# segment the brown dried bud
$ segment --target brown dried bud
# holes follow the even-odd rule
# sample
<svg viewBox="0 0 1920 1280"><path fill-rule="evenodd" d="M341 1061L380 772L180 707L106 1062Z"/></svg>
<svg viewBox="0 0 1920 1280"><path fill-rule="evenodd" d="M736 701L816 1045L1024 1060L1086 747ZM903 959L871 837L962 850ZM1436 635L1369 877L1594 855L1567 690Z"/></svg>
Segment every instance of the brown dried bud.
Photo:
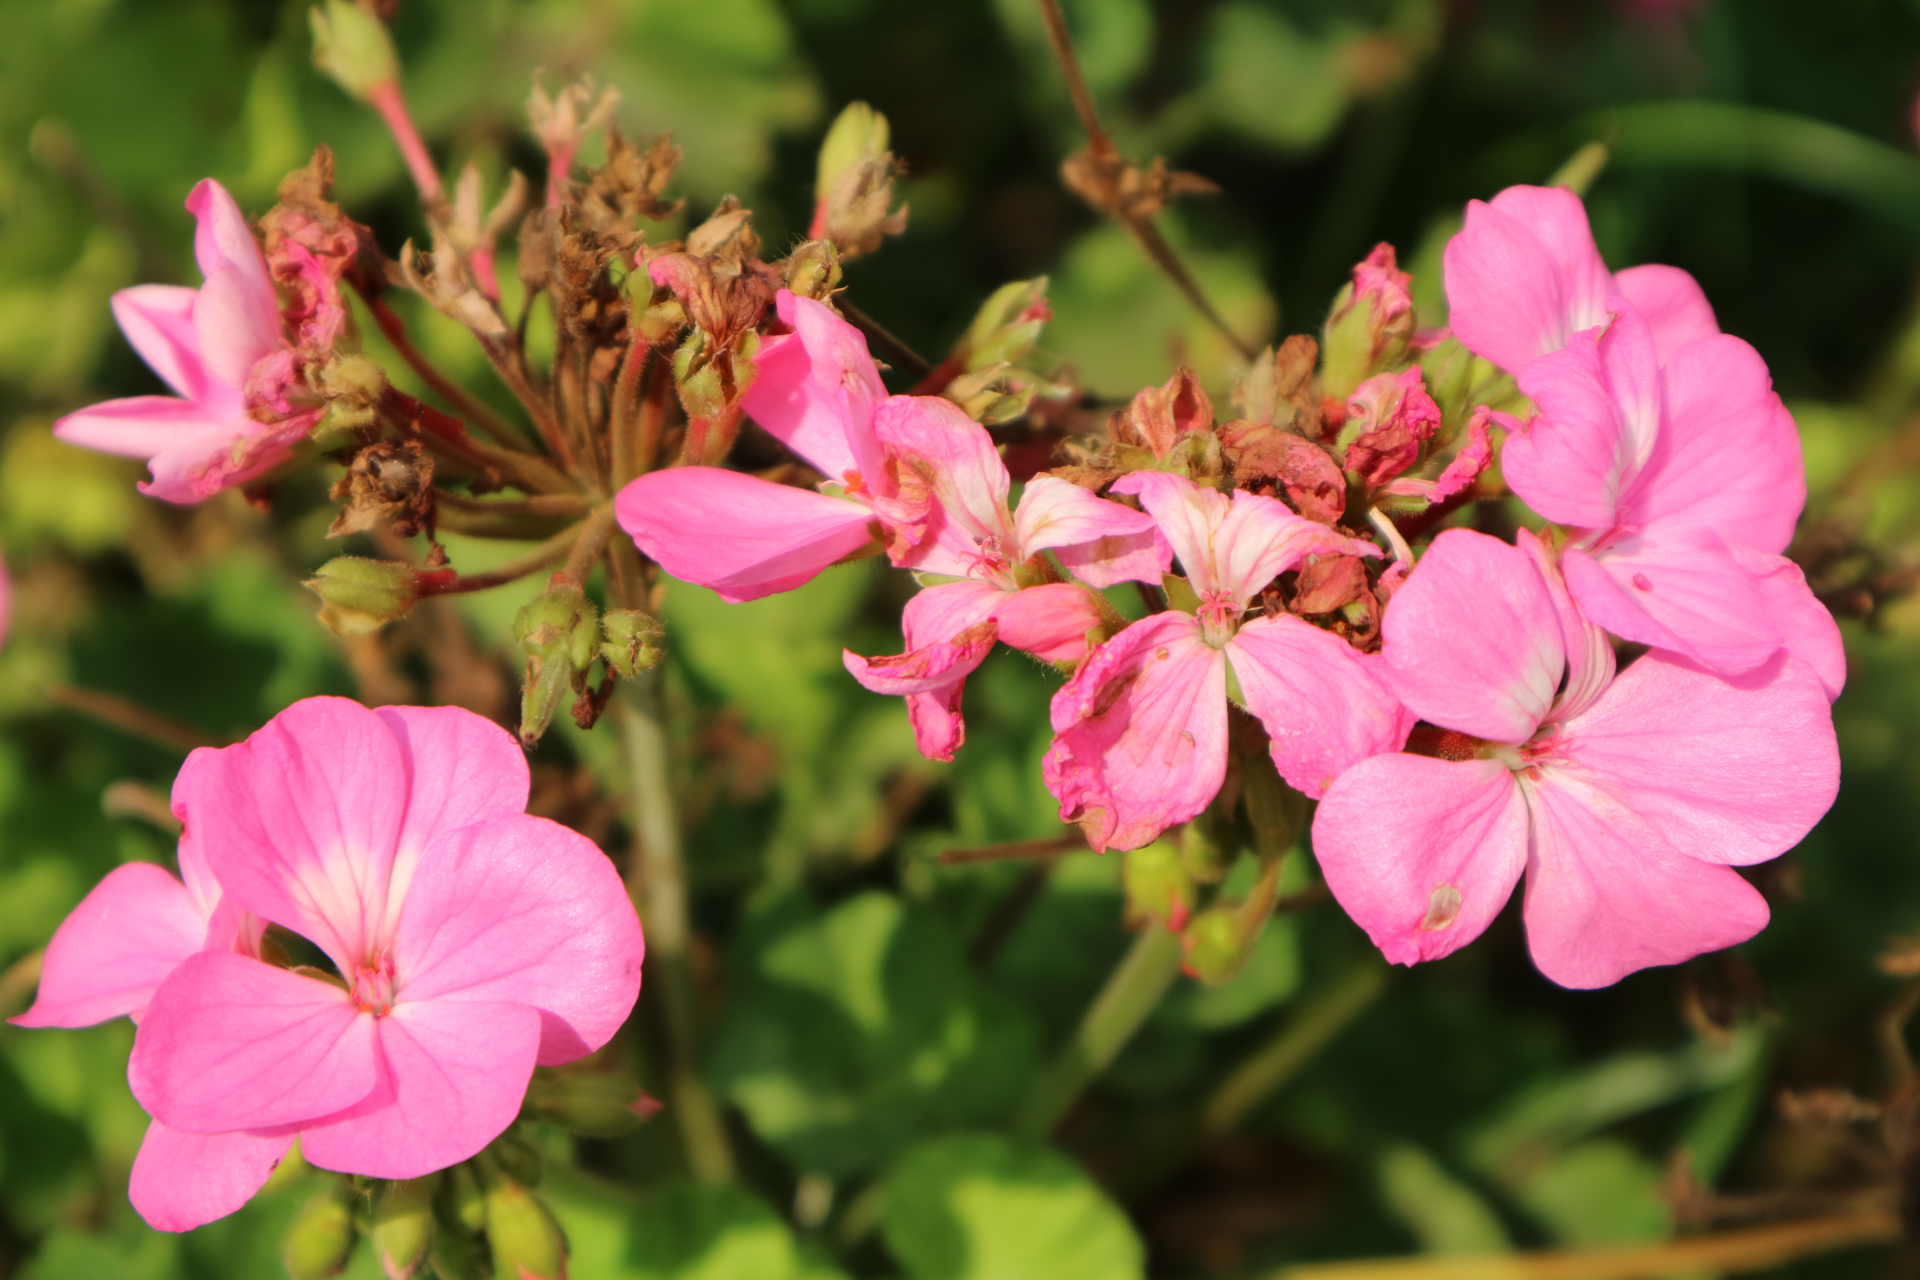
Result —
<svg viewBox="0 0 1920 1280"><path fill-rule="evenodd" d="M886 117L863 102L853 102L845 108L830 129L819 156L816 179L816 205L808 238L833 240L848 258L877 250L885 235L903 233L909 212L905 206L891 212L893 180L905 169L888 149L889 127Z"/></svg>
<svg viewBox="0 0 1920 1280"><path fill-rule="evenodd" d="M1212 404L1192 371L1182 367L1162 387L1142 389L1127 408L1113 415L1108 421L1108 434L1115 443L1147 448L1158 460L1164 460L1183 438L1191 434L1209 432L1213 424Z"/></svg>
<svg viewBox="0 0 1920 1280"><path fill-rule="evenodd" d="M1237 486L1257 489L1270 484L1283 491L1287 500L1305 517L1331 526L1343 516L1347 499L1345 476L1326 449L1317 443L1274 426L1236 420L1223 425L1218 432L1222 450L1233 466Z"/></svg>
<svg viewBox="0 0 1920 1280"><path fill-rule="evenodd" d="M1310 556L1300 569L1291 608L1293 612L1303 615L1318 615L1332 612L1358 600L1367 589L1367 577L1364 564L1360 557L1348 555Z"/></svg>
<svg viewBox="0 0 1920 1280"><path fill-rule="evenodd" d="M583 223L605 234L616 228L632 229L641 217L656 221L672 216L684 206L684 200L661 200L661 194L670 181L683 152L663 133L645 150L635 147L610 123L606 129L607 157L604 166L590 172L584 188L574 198Z"/></svg>
<svg viewBox="0 0 1920 1280"><path fill-rule="evenodd" d="M1243 418L1255 424L1270 424L1292 430L1311 439L1319 429L1319 396L1313 385L1313 373L1318 357L1318 343L1308 335L1294 335L1286 339L1277 350L1269 349L1257 357L1247 372L1236 379L1231 399Z"/></svg>
<svg viewBox="0 0 1920 1280"><path fill-rule="evenodd" d="M383 521L391 521L394 533L407 538L426 531L431 537L434 513L432 486L435 463L418 441L380 441L357 452L346 473L331 488L330 497L345 504L326 534L330 539L373 529Z"/></svg>
<svg viewBox="0 0 1920 1280"><path fill-rule="evenodd" d="M278 201L260 220L264 253L272 276L288 298L281 313L294 334L294 344L309 358L319 358L330 352L347 327L348 316L340 291L341 280L350 279L367 294L377 293L385 282L381 256L370 230L347 217L329 198L334 175L333 154L322 144L307 165L288 173L278 187Z"/></svg>

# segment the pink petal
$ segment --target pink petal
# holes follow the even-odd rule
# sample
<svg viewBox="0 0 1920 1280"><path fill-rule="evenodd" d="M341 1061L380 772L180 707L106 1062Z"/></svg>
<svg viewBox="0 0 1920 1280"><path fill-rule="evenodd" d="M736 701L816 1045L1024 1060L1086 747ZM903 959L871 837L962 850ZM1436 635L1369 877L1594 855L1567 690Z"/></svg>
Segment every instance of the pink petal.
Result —
<svg viewBox="0 0 1920 1280"><path fill-rule="evenodd" d="M186 819L190 829L196 822L210 868L237 905L310 939L328 953L342 973L349 973L386 945L391 906L404 888L389 883L407 811L410 787L405 754L384 719L351 699L314 696L291 705L243 743L220 751L209 763Z"/></svg>
<svg viewBox="0 0 1920 1280"><path fill-rule="evenodd" d="M927 396L896 396L881 402L874 413L874 433L896 468L902 497L925 493L933 502L927 529L908 554L895 562L922 571L954 576L979 576L984 563L1021 560L1007 506L1009 475L987 431L949 400Z"/></svg>
<svg viewBox="0 0 1920 1280"><path fill-rule="evenodd" d="M346 993L334 985L227 952L203 951L188 958L158 988L137 1033L129 1064L129 1084L142 1107L170 1127L196 1133L218 1133L302 1123L341 1111L365 1098L379 1081L374 1019L351 1003Z"/></svg>
<svg viewBox="0 0 1920 1280"><path fill-rule="evenodd" d="M1592 704L1609 687L1616 673L1616 656L1611 642L1604 631L1586 619L1575 604L1551 549L1530 531L1523 528L1516 533L1516 544L1532 561L1552 601L1567 659L1567 670L1550 716L1564 721Z"/></svg>
<svg viewBox="0 0 1920 1280"><path fill-rule="evenodd" d="M402 856L417 855L440 834L493 819L524 815L531 789L526 755L511 734L487 718L460 707L387 706L374 709L400 747L410 784L398 846ZM396 864L390 900L395 906L405 894L405 882Z"/></svg>
<svg viewBox="0 0 1920 1280"><path fill-rule="evenodd" d="M1051 718L1056 737L1042 764L1046 783L1060 803L1061 821L1081 823L1094 850L1144 847L1167 827L1197 815L1216 795L1226 774L1227 736L1224 655L1203 642L1197 618L1171 610L1136 622L1097 649L1052 700Z"/></svg>
<svg viewBox="0 0 1920 1280"><path fill-rule="evenodd" d="M875 536L874 511L862 503L764 481L741 473L708 467L682 467L645 474L624 487L615 499L616 518L639 548L675 577L714 589L726 601L738 603L798 587L826 568L868 545Z"/></svg>
<svg viewBox="0 0 1920 1280"><path fill-rule="evenodd" d="M295 1132L196 1134L171 1129L156 1120L150 1122L132 1167L128 1192L132 1205L152 1229L174 1232L187 1231L236 1212L263 1186L294 1143Z"/></svg>
<svg viewBox="0 0 1920 1280"><path fill-rule="evenodd" d="M1594 707L1565 725L1565 767L1640 815L1669 847L1693 859L1744 866L1776 857L1799 842L1831 805L1837 793L1840 765L1827 696L1813 670L1783 654L1756 671L1735 678L1719 678L1676 656L1654 651L1626 668Z"/></svg>
<svg viewBox="0 0 1920 1280"><path fill-rule="evenodd" d="M1171 564L1171 549L1151 516L1099 497L1085 488L1053 476L1040 475L1028 481L1014 515L1017 543L1023 557L1051 549L1067 571L1091 586L1104 588L1125 580L1157 583Z"/></svg>
<svg viewBox="0 0 1920 1280"><path fill-rule="evenodd" d="M380 1089L349 1111L302 1130L302 1155L316 1167L380 1178L403 1179L419 1177L470 1158L505 1131L519 1113L542 1040L541 1015L524 1004L476 1000L440 1000L396 1005L390 1016L377 1020L378 1048L385 1069Z"/></svg>
<svg viewBox="0 0 1920 1280"><path fill-rule="evenodd" d="M1775 624L1775 632L1790 654L1811 668L1820 680L1830 701L1838 697L1845 685L1847 666L1841 633L1832 613L1811 592L1799 567L1783 557L1764 554L1736 544L1729 548L1737 565L1757 579L1759 589Z"/></svg>
<svg viewBox="0 0 1920 1280"><path fill-rule="evenodd" d="M1383 619L1383 652L1389 685L1402 702L1422 718L1438 726L1499 743L1524 743L1547 715L1567 664L1559 622L1550 593L1526 551L1468 529L1449 529L1438 535L1403 585L1396 590Z"/></svg>
<svg viewBox="0 0 1920 1280"><path fill-rule="evenodd" d="M1493 447L1490 426L1497 423L1510 437L1524 428L1512 414L1479 406L1472 412L1467 425L1467 438L1434 481L1398 478L1389 482L1382 491L1388 495L1419 497L1436 504L1468 488L1492 461Z"/></svg>
<svg viewBox="0 0 1920 1280"><path fill-rule="evenodd" d="M397 1008L427 1002L508 1001L538 1009L544 1027L539 1060L548 1066L573 1060L603 1045L626 1019L639 993L644 945L640 924L623 882L606 855L588 839L546 818L515 814L443 833L428 849L408 891L393 945Z"/></svg>
<svg viewBox="0 0 1920 1280"><path fill-rule="evenodd" d="M924 589L910 599L902 614L906 651L897 656L866 658L843 650L843 663L858 682L877 693L905 695L919 750L929 759L949 761L966 736L961 707L965 678L985 659L995 640L994 614L1012 595L989 583L967 580Z"/></svg>
<svg viewBox="0 0 1920 1280"><path fill-rule="evenodd" d="M1244 623L1225 649L1249 709L1267 730L1274 764L1289 785L1317 799L1340 774L1364 758L1401 750L1416 719L1389 690L1376 660L1362 655L1342 638L1285 614Z"/></svg>
<svg viewBox="0 0 1920 1280"><path fill-rule="evenodd" d="M1612 281L1594 246L1581 199L1564 189L1516 186L1499 193L1491 203L1469 202L1463 230L1450 241L1443 257L1452 331L1468 349L1516 375L1536 358L1564 347L1575 333L1603 323Z"/></svg>
<svg viewBox="0 0 1920 1280"><path fill-rule="evenodd" d="M291 459L296 446L307 437L323 411L316 409L270 426L239 418L233 430L204 438L184 440L149 459L154 480L139 484L140 492L175 503L198 502L226 489L251 482Z"/></svg>
<svg viewBox="0 0 1920 1280"><path fill-rule="evenodd" d="M1782 645L1779 622L1759 579L1741 567L1731 548L1710 529L1649 529L1594 553L1571 547L1563 553L1562 566L1570 591L1587 618L1619 637L1684 654L1715 671L1730 673L1752 670Z"/></svg>
<svg viewBox="0 0 1920 1280"><path fill-rule="evenodd" d="M1777 554L1789 544L1805 499L1805 479L1798 430L1773 388L1765 363L1749 345L1732 336L1716 336L1687 345L1672 355L1663 371L1665 414L1658 444L1638 482L1622 497L1623 520L1630 525L1711 528L1727 541Z"/></svg>
<svg viewBox="0 0 1920 1280"><path fill-rule="evenodd" d="M118 291L110 299L113 315L129 343L151 369L178 394L192 401L207 397L209 380L200 358L191 316L198 291L187 287L163 285L141 285Z"/></svg>
<svg viewBox="0 0 1920 1280"><path fill-rule="evenodd" d="M1613 285L1616 292L1631 301L1644 317L1651 330L1659 359L1663 364L1677 349L1698 338L1720 333L1714 312L1699 284L1689 273L1676 267L1651 264L1628 269L1614 274Z"/></svg>
<svg viewBox="0 0 1920 1280"><path fill-rule="evenodd" d="M1531 789L1530 804L1534 831L1523 907L1530 950L1541 973L1562 986L1584 989L1606 986L1639 969L1678 962L1747 940L1767 924L1769 910L1760 894L1732 870L1680 855L1653 825L1607 793L1564 771L1549 769Z"/></svg>
<svg viewBox="0 0 1920 1280"><path fill-rule="evenodd" d="M965 741L965 724L961 709L965 683L963 678L935 690L908 694L905 699L917 749L926 759L949 762Z"/></svg>
<svg viewBox="0 0 1920 1280"><path fill-rule="evenodd" d="M1089 652L1089 634L1102 627L1104 620L1098 598L1085 586L1056 582L1004 594L995 614L1000 642L1028 653L1044 662L1078 664Z"/></svg>
<svg viewBox="0 0 1920 1280"><path fill-rule="evenodd" d="M775 299L779 318L795 330L791 336L767 341L755 359L757 374L741 401L748 415L830 479L838 482L854 471L873 483L880 470L880 455L872 433L873 408L887 393L861 333L823 304L782 290Z"/></svg>
<svg viewBox="0 0 1920 1280"><path fill-rule="evenodd" d="M123 1015L139 1020L158 985L186 958L200 950L207 933L207 919L183 884L158 866L132 862L112 870L61 923L47 946L35 1004L26 1012L8 1021L23 1027L84 1027Z"/></svg>
<svg viewBox="0 0 1920 1280"><path fill-rule="evenodd" d="M1495 760L1450 761L1403 754L1385 754L1361 761L1336 779L1317 809L1312 830L1314 855L1335 898L1391 963L1408 965L1445 956L1479 936L1505 905L1527 862L1528 816L1509 767Z"/></svg>
<svg viewBox="0 0 1920 1280"><path fill-rule="evenodd" d="M206 178L190 194L185 204L198 220L195 251L206 282L198 293L192 315L197 350L210 378L231 388L243 387L254 363L284 346L277 297L261 250L231 196L218 183Z"/></svg>
<svg viewBox="0 0 1920 1280"><path fill-rule="evenodd" d="M250 428L236 397L226 408L163 396L141 396L101 402L58 419L53 429L56 437L74 445L112 454L150 459L168 452L181 450L217 452Z"/></svg>
<svg viewBox="0 0 1920 1280"><path fill-rule="evenodd" d="M176 857L184 885L193 897L203 918L211 916L223 897L223 891L208 862L200 822L187 823L193 813L211 814L220 806L217 799L201 800L201 790L210 783L217 788L224 765L223 748L200 747L191 752L177 774L171 791L170 810L182 826Z"/></svg>

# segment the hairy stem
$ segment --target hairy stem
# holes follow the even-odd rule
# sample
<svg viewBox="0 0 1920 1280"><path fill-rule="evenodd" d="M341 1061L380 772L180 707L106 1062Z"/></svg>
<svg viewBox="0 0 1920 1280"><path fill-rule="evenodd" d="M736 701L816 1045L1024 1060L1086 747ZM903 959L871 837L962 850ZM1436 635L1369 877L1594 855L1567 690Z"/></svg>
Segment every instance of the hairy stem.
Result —
<svg viewBox="0 0 1920 1280"><path fill-rule="evenodd" d="M560 532L527 552L492 570L470 576L452 576L446 571L423 571L418 575L417 594L421 597L470 593L489 589L515 581L563 559L584 538L592 521L581 521Z"/></svg>
<svg viewBox="0 0 1920 1280"><path fill-rule="evenodd" d="M397 83L389 81L375 87L370 94L369 100L385 121L420 193L430 221L437 225L445 221L450 211L441 179L436 166L415 126Z"/></svg>
<svg viewBox="0 0 1920 1280"><path fill-rule="evenodd" d="M614 513L610 502L598 508L583 527L568 556L564 570L569 577L582 584L605 552L615 529Z"/></svg>
<svg viewBox="0 0 1920 1280"><path fill-rule="evenodd" d="M1388 970L1377 960L1370 957L1343 975L1334 985L1302 1004L1279 1034L1242 1061L1211 1095L1201 1113L1201 1129L1209 1138L1233 1132L1249 1113L1279 1090L1385 989Z"/></svg>
<svg viewBox="0 0 1920 1280"><path fill-rule="evenodd" d="M612 486L616 492L640 474L640 443L638 435L644 378L651 360L652 347L640 336L636 328L635 335L614 383L610 416L610 428Z"/></svg>
<svg viewBox="0 0 1920 1280"><path fill-rule="evenodd" d="M1182 950L1178 936L1156 922L1145 926L1086 1011L1071 1040L1036 1080L1016 1121L1016 1131L1027 1137L1041 1139L1049 1134L1087 1086L1105 1070L1162 999L1181 970Z"/></svg>

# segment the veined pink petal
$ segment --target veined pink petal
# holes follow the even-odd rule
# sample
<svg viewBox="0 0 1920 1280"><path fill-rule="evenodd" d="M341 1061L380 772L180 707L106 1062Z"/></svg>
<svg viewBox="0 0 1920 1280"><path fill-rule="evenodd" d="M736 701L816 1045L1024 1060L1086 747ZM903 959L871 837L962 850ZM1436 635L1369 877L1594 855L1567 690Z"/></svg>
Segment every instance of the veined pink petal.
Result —
<svg viewBox="0 0 1920 1280"><path fill-rule="evenodd" d="M71 413L55 422L54 436L75 445L117 455L147 458L173 451L216 452L247 433L249 426L236 396L227 407L162 396L140 396L103 402Z"/></svg>
<svg viewBox="0 0 1920 1280"><path fill-rule="evenodd" d="M30 1010L8 1021L23 1027L84 1027L123 1015L139 1020L158 985L186 958L200 950L207 936L207 919L183 884L158 866L132 862L112 870L61 923L47 946L36 999Z"/></svg>
<svg viewBox="0 0 1920 1280"><path fill-rule="evenodd" d="M990 617L945 641L931 641L899 655L868 658L843 650L843 664L856 681L873 692L901 696L945 691L976 669L991 650L996 639L997 626Z"/></svg>
<svg viewBox="0 0 1920 1280"><path fill-rule="evenodd" d="M1755 578L1775 624L1775 631L1788 652L1813 670L1822 683L1829 701L1838 697L1845 684L1847 668L1842 636L1832 613L1812 593L1799 566L1781 556L1769 555L1735 544L1729 548L1736 564Z"/></svg>
<svg viewBox="0 0 1920 1280"><path fill-rule="evenodd" d="M1442 957L1477 938L1505 905L1527 862L1528 814L1508 766L1497 760L1450 761L1404 754L1384 754L1361 761L1336 779L1317 809L1312 829L1314 854L1330 890L1350 917L1364 929L1389 962L1408 965Z"/></svg>
<svg viewBox="0 0 1920 1280"><path fill-rule="evenodd" d="M681 467L642 475L621 490L615 501L616 518L641 549L674 576L713 589L726 601L738 603L797 587L874 540L874 511L862 503L772 483L737 472L707 467Z"/></svg>
<svg viewBox="0 0 1920 1280"><path fill-rule="evenodd" d="M1729 546L1712 529L1662 527L1624 538L1595 554L1573 546L1562 554L1562 568L1571 593L1588 619L1619 637L1683 654L1723 674L1750 670L1765 662L1782 643L1779 624L1760 579L1743 569Z"/></svg>
<svg viewBox="0 0 1920 1280"><path fill-rule="evenodd" d="M1737 677L1719 678L1677 656L1654 651L1623 670L1600 701L1564 726L1566 764L1552 769L1572 773L1640 815L1665 844L1685 857L1744 866L1776 857L1798 843L1830 807L1838 791L1840 764L1826 693L1812 670L1782 653L1759 669Z"/></svg>
<svg viewBox="0 0 1920 1280"><path fill-rule="evenodd" d="M1021 558L1006 505L1011 481L988 432L952 402L936 396L895 396L881 402L874 412L874 433L897 469L902 496L923 492L933 501L926 532L898 563L927 572L956 576L981 576L994 565L1002 568Z"/></svg>
<svg viewBox="0 0 1920 1280"><path fill-rule="evenodd" d="M1768 909L1762 896L1734 871L1677 853L1656 827L1619 800L1568 771L1549 769L1527 787L1533 827L1524 909L1530 952L1541 973L1559 985L1580 989L1603 987L1641 968L1675 963L1747 940L1767 924Z"/></svg>
<svg viewBox="0 0 1920 1280"><path fill-rule="evenodd" d="M1666 410L1656 448L1638 480L1622 498L1623 521L1631 526L1711 528L1728 542L1778 554L1789 544L1805 499L1804 469L1797 427L1772 387L1767 367L1753 348L1739 339L1721 334L1691 343L1672 354L1662 372Z"/></svg>
<svg viewBox="0 0 1920 1280"><path fill-rule="evenodd" d="M176 775L170 798L170 811L182 827L176 853L176 860L185 886L194 899L203 918L211 916L223 897L223 891L208 862L200 822L188 823L188 818L195 813L208 814L216 811L219 802L200 800L201 789L210 783L218 788L224 760L222 748L202 747L192 751Z"/></svg>
<svg viewBox="0 0 1920 1280"><path fill-rule="evenodd" d="M1290 786L1318 799L1339 775L1361 760L1386 752L1397 752L1403 747L1416 719L1388 689L1376 659L1358 653L1345 640L1288 614L1244 623L1225 648L1249 709L1267 730L1273 762Z"/></svg>
<svg viewBox="0 0 1920 1280"><path fill-rule="evenodd" d="M590 840L550 820L518 813L443 832L429 845L405 897L391 954L396 976L395 1011L430 1003L511 1002L537 1009L543 1027L538 1060L547 1066L572 1061L602 1046L628 1017L640 989L644 940L630 897L612 863Z"/></svg>
<svg viewBox="0 0 1920 1280"><path fill-rule="evenodd" d="M129 1063L129 1083L142 1108L169 1127L195 1133L215 1133L298 1124L340 1112L367 1097L379 1080L374 1016L359 1010L339 987L228 952L202 951L184 960L158 988L139 1027Z"/></svg>
<svg viewBox="0 0 1920 1280"><path fill-rule="evenodd" d="M1072 583L1053 583L1002 593L1002 599L994 613L1000 641L1048 663L1078 663L1088 654L1088 635L1103 624L1103 619L1098 600L1088 588Z"/></svg>
<svg viewBox="0 0 1920 1280"><path fill-rule="evenodd" d="M948 761L966 738L961 709L965 679L985 658L994 643L996 627L992 616L1012 595L989 583L969 579L924 589L909 600L903 612L904 653L896 656L869 659L843 650L843 663L859 683L875 692L904 695L919 750L929 759Z"/></svg>
<svg viewBox="0 0 1920 1280"><path fill-rule="evenodd" d="M206 371L213 379L235 389L243 386L254 363L285 345L276 294L262 252L231 196L213 179L203 179L190 194L185 204L197 219L196 254L206 281L199 291L192 312L197 349Z"/></svg>
<svg viewBox="0 0 1920 1280"><path fill-rule="evenodd" d="M1227 743L1224 654L1204 643L1197 618L1170 610L1134 623L1096 650L1052 700L1051 717L1056 737L1042 764L1047 785L1061 804L1061 820L1081 824L1095 851L1143 847L1167 827L1195 816L1215 797L1225 776Z"/></svg>
<svg viewBox="0 0 1920 1280"><path fill-rule="evenodd" d="M949 762L965 741L965 724L961 709L965 682L962 678L938 689L905 695L905 700L917 748L923 756L931 760Z"/></svg>
<svg viewBox="0 0 1920 1280"><path fill-rule="evenodd" d="M777 314L795 333L766 342L755 360L757 376L741 399L747 413L759 424L834 481L843 481L849 471L860 473L870 485L876 482L882 461L872 433L873 408L887 394L861 333L822 304L782 289L776 298Z"/></svg>
<svg viewBox="0 0 1920 1280"><path fill-rule="evenodd" d="M192 401L206 398L210 390L209 379L198 352L192 317L197 291L187 287L149 284L120 290L113 295L110 304L115 318L128 342L151 369L178 394Z"/></svg>
<svg viewBox="0 0 1920 1280"><path fill-rule="evenodd" d="M1501 191L1490 203L1469 202L1463 230L1448 243L1443 257L1452 331L1469 350L1516 374L1536 358L1564 347L1574 334L1604 322L1613 282L1594 245L1581 199L1565 189L1518 186Z"/></svg>
<svg viewBox="0 0 1920 1280"><path fill-rule="evenodd" d="M1612 529L1622 498L1653 452L1661 427L1661 381L1651 335L1638 313L1625 300L1616 300L1617 314L1605 331L1574 334L1565 348L1532 361L1518 379L1523 392L1535 401L1540 414L1508 440L1501 465L1516 493L1547 519L1587 528Z"/></svg>
<svg viewBox="0 0 1920 1280"><path fill-rule="evenodd" d="M269 426L243 418L231 433L181 441L148 460L153 479L138 486L142 493L175 503L199 502L228 488L250 483L289 460L320 418L324 410L315 409Z"/></svg>
<svg viewBox="0 0 1920 1280"><path fill-rule="evenodd" d="M1664 364L1673 353L1691 341L1720 332L1714 312L1698 282L1686 271L1671 266L1652 264L1622 270L1612 277L1615 291L1633 303L1650 327L1659 360Z"/></svg>
<svg viewBox="0 0 1920 1280"><path fill-rule="evenodd" d="M390 1015L376 1022L383 1073L380 1087L361 1104L301 1131L302 1156L317 1167L372 1177L403 1179L419 1177L470 1158L499 1136L517 1116L532 1074L542 1034L539 1012L523 1004L475 1000L437 1000L396 1005Z"/></svg>
<svg viewBox="0 0 1920 1280"><path fill-rule="evenodd" d="M173 1232L187 1231L236 1212L263 1186L294 1143L294 1132L195 1134L171 1129L156 1120L150 1122L131 1170L128 1193L132 1206L152 1229Z"/></svg>
<svg viewBox="0 0 1920 1280"><path fill-rule="evenodd" d="M1537 570L1553 604L1567 660L1566 673L1550 716L1564 721L1587 708L1609 687L1616 673L1616 659L1612 644L1604 631L1587 620L1574 603L1554 555L1545 544L1529 530L1521 529L1516 534L1516 545L1527 554Z"/></svg>
<svg viewBox="0 0 1920 1280"><path fill-rule="evenodd" d="M1401 477L1388 482L1381 492L1394 496L1421 497L1436 504L1468 488L1492 460L1493 448L1490 426L1496 424L1511 437L1523 430L1523 425L1511 414L1479 406L1472 413L1467 424L1467 438L1437 478L1431 481Z"/></svg>
<svg viewBox="0 0 1920 1280"><path fill-rule="evenodd" d="M1389 685L1398 698L1422 718L1438 726L1500 743L1524 743L1547 715L1566 668L1565 649L1551 595L1526 551L1471 530L1451 529L1439 534L1404 584L1396 590L1383 619L1383 652Z"/></svg>
<svg viewBox="0 0 1920 1280"><path fill-rule="evenodd" d="M410 780L402 747L381 716L346 698L314 697L293 704L239 745L221 750L209 764L193 799L205 809L188 811L187 825L202 824L198 835L214 875L236 903L317 943L348 975L385 945L389 914L389 881L407 810Z"/></svg>
<svg viewBox="0 0 1920 1280"><path fill-rule="evenodd" d="M1028 481L1014 513L1016 541L1023 558L1049 548L1070 573L1091 586L1104 588L1122 581L1158 582L1171 563L1171 549L1152 517L1096 495L1078 485L1053 476L1040 475Z"/></svg>

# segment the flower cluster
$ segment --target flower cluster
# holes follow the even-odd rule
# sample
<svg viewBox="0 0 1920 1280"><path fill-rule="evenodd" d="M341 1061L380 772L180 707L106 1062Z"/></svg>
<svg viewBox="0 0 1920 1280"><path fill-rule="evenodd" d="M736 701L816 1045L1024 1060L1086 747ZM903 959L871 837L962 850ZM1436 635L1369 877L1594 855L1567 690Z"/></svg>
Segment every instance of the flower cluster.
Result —
<svg viewBox="0 0 1920 1280"><path fill-rule="evenodd" d="M1185 376L1140 396L1072 466L1032 477L1009 514L1010 476L987 431L940 395L887 395L861 332L814 299L778 296L779 333L761 346L745 411L826 478L815 493L708 466L642 476L619 495L619 521L667 571L741 601L799 585L830 565L879 548L924 584L903 614L904 654L845 660L866 688L906 697L921 751L944 761L964 742L963 681L999 640L1071 674L1054 699L1045 782L1095 849L1136 849L1208 810L1228 778L1234 716L1257 722L1278 775L1319 804L1313 846L1333 894L1394 962L1447 955L1482 932L1526 875L1526 917L1535 963L1554 981L1584 988L1746 939L1766 923L1765 902L1732 868L1777 856L1798 841L1833 801L1839 771L1828 706L1845 678L1838 629L1783 552L1805 497L1797 434L1758 355L1719 328L1692 277L1667 266L1608 273L1572 192L1522 187L1473 206L1445 257L1452 332L1415 333L1408 280L1384 245L1359 266L1328 321L1323 352L1299 338L1262 360L1238 392L1243 417L1217 426L1205 397ZM1544 524L1504 542L1450 519L1501 492L1501 478ZM1129 623L1101 589L1144 583L1155 610ZM1614 639L1650 649L1617 672Z"/></svg>
<svg viewBox="0 0 1920 1280"><path fill-rule="evenodd" d="M232 1213L254 1194L295 1143L313 1166L388 1179L416 1178L475 1156L517 1118L535 1066L571 1062L604 1045L626 1019L639 993L643 937L623 884L606 857L581 835L526 812L529 769L511 736L461 708L366 708L339 698L312 698L291 706L241 745L190 755L173 788L181 880L154 865L133 862L109 874L65 920L48 946L36 1002L16 1025L78 1027L128 1015L139 1025L127 1074L135 1097L152 1118L132 1173L130 1198L153 1227L180 1231ZM331 970L291 963L281 930L307 941L331 964Z"/></svg>

